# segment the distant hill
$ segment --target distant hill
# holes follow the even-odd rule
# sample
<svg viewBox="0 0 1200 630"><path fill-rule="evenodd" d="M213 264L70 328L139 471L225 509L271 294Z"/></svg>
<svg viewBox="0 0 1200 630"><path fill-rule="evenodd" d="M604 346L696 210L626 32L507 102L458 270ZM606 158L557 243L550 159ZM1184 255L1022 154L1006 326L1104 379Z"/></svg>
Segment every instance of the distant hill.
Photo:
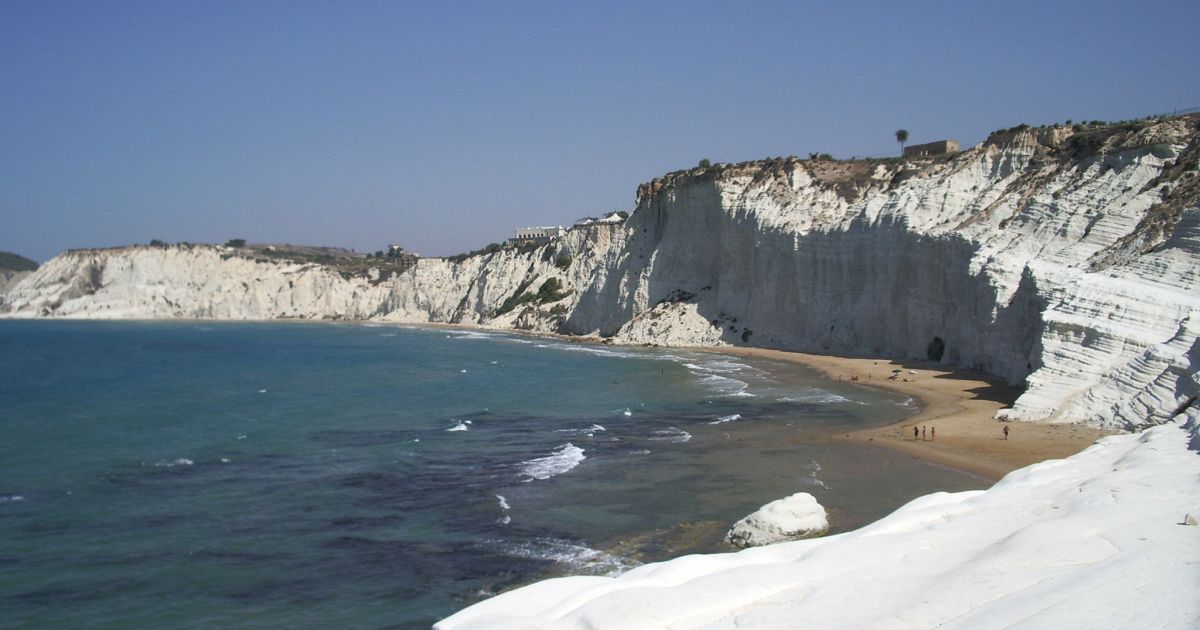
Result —
<svg viewBox="0 0 1200 630"><path fill-rule="evenodd" d="M13 253L0 251L0 270L23 271L32 271L37 269L39 265L34 261Z"/></svg>

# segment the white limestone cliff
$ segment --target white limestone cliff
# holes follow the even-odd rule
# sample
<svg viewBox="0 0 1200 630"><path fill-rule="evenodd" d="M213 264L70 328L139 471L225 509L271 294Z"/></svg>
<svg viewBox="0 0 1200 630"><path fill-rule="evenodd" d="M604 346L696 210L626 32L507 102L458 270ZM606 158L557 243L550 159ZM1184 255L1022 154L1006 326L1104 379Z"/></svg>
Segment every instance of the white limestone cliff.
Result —
<svg viewBox="0 0 1200 630"><path fill-rule="evenodd" d="M914 358L972 367L1028 387L1006 417L1019 420L1074 421L1127 430L1162 423L1179 413L1197 419L1200 312L1200 116L1108 127L1009 130L960 155L919 160L848 161L781 159L694 169L667 175L639 188L637 208L625 223L584 226L541 248L506 249L459 259L424 259L409 271L391 277L344 275L321 265L265 260L213 246L74 251L61 255L0 297L0 314L10 317L228 318L372 319L401 322L459 322L489 327L609 337L618 343L747 345L817 352ZM565 294L533 298L550 277L560 280ZM570 265L558 266L558 255L569 255Z"/></svg>

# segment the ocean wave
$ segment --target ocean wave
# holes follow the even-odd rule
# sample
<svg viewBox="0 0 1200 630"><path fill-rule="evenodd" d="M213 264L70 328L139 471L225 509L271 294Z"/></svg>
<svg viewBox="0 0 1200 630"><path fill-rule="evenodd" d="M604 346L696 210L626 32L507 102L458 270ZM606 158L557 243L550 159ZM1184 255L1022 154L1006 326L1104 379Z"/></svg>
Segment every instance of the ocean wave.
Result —
<svg viewBox="0 0 1200 630"><path fill-rule="evenodd" d="M498 500L500 508L505 511L510 510L510 506L505 497L497 494L498 495L494 495Z"/></svg>
<svg viewBox="0 0 1200 630"><path fill-rule="evenodd" d="M825 482L818 478L818 474L822 468L818 462L813 461L809 464L801 468L807 472L799 478L799 482L803 485L818 487L827 490L831 489Z"/></svg>
<svg viewBox="0 0 1200 630"><path fill-rule="evenodd" d="M520 474L529 477L527 481L548 479L552 477L566 472L576 467L586 458L584 450L567 442L549 455L521 462Z"/></svg>
<svg viewBox="0 0 1200 630"><path fill-rule="evenodd" d="M740 420L743 417L739 414L732 414L726 416L720 417L716 420L708 424L718 424Z"/></svg>
<svg viewBox="0 0 1200 630"><path fill-rule="evenodd" d="M687 368L694 371L698 371L710 373L730 373L743 371L750 368L746 364L730 359L720 359L716 360L703 361L699 363L693 363L689 362L682 364Z"/></svg>
<svg viewBox="0 0 1200 630"><path fill-rule="evenodd" d="M191 466L195 463L193 460L185 458L178 458L173 460L159 460L150 465L154 467L162 467L169 468L179 466Z"/></svg>
<svg viewBox="0 0 1200 630"><path fill-rule="evenodd" d="M18 502L26 500L22 495L10 495L8 496L0 496L0 503Z"/></svg>
<svg viewBox="0 0 1200 630"><path fill-rule="evenodd" d="M748 387L748 383L740 380L716 374L709 374L699 378L699 383L706 388L720 396L737 397L749 397L755 395L746 391Z"/></svg>
<svg viewBox="0 0 1200 630"><path fill-rule="evenodd" d="M466 423L462 422L458 422L452 427L445 430L448 432L452 432L467 431L469 427L468 427Z"/></svg>
<svg viewBox="0 0 1200 630"><path fill-rule="evenodd" d="M554 431L557 433L562 433L570 435L583 435L589 437L594 437L594 434L600 432L606 432L607 430L604 426L597 424L593 424L589 427L585 428L574 428L558 429Z"/></svg>
<svg viewBox="0 0 1200 630"><path fill-rule="evenodd" d="M779 400L785 402L789 402L813 404L833 404L853 402L845 397L826 390L814 389L806 393L783 396Z"/></svg>
<svg viewBox="0 0 1200 630"><path fill-rule="evenodd" d="M661 441L675 443L685 443L691 439L692 435L686 431L674 427L670 427L662 430L657 430L653 432L653 437L648 438L652 441Z"/></svg>
<svg viewBox="0 0 1200 630"><path fill-rule="evenodd" d="M533 541L505 545L504 550L509 555L520 558L552 561L557 563L566 565L576 572L614 576L629 570L635 566L621 557L576 543L564 540L551 538L540 538Z"/></svg>
<svg viewBox="0 0 1200 630"><path fill-rule="evenodd" d="M453 331L446 335L446 338L466 340L492 339L502 336L494 333L488 333L477 331Z"/></svg>

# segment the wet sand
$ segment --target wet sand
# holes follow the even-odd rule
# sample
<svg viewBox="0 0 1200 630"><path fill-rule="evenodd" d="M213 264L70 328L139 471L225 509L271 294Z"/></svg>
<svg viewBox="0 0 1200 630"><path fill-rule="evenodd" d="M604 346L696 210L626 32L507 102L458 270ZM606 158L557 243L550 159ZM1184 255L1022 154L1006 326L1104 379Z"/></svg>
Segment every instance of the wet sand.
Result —
<svg viewBox="0 0 1200 630"><path fill-rule="evenodd" d="M994 420L995 411L1011 406L1022 390L974 372L946 370L931 362L839 357L743 347L697 348L697 349L737 355L766 358L802 364L818 370L828 378L897 392L913 397L921 406L919 413L892 425L842 434L839 439L871 442L878 445L903 451L921 458L995 480L1014 470L1049 459L1063 458L1079 452L1110 432L1075 424L1047 424ZM1002 433L1005 426L1010 430L1007 441ZM920 427L926 428L924 439L920 437ZM913 426L918 427L918 436L914 439ZM897 380L888 380L899 369Z"/></svg>

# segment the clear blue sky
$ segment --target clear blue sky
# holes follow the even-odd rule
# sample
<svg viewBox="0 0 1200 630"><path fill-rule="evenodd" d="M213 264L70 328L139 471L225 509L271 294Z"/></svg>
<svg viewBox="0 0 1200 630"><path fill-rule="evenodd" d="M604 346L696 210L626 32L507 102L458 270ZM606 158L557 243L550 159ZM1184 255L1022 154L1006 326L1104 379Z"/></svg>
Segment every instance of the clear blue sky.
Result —
<svg viewBox="0 0 1200 630"><path fill-rule="evenodd" d="M222 242L229 238L344 246L373 251L395 241L426 255L457 253L508 237L515 226L569 223L582 216L632 207L636 185L704 158L724 162L825 151L841 157L894 154L896 128L910 129L910 143L952 137L972 145L1000 126L1085 119L1121 119L1200 106L1200 2L629 2L71 2L8 0L0 7L0 248L43 261L67 248L166 241Z"/></svg>

